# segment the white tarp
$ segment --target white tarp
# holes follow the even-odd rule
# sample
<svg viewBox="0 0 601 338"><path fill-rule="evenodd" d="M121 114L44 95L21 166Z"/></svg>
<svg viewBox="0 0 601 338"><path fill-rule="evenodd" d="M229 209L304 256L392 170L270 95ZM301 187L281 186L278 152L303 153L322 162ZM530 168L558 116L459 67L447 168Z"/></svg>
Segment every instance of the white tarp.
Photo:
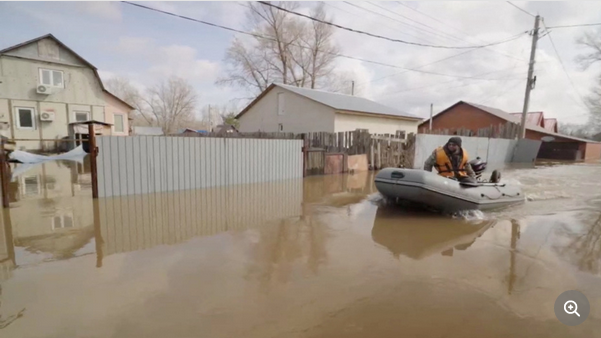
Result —
<svg viewBox="0 0 601 338"><path fill-rule="evenodd" d="M83 165L83 159L87 154L80 145L76 148L66 153L57 155L47 156L29 153L24 151L15 150L8 156L12 160L20 161L22 164L17 166L11 173L11 181L14 182L15 178L42 163L55 160L67 160L77 162Z"/></svg>
<svg viewBox="0 0 601 338"><path fill-rule="evenodd" d="M9 156L10 160L15 160L25 164L28 163L40 163L48 161L57 160L69 160L76 161L83 164L83 159L87 153L84 151L81 145L76 148L66 153L55 155L49 156L34 154L28 152L17 150L13 151Z"/></svg>

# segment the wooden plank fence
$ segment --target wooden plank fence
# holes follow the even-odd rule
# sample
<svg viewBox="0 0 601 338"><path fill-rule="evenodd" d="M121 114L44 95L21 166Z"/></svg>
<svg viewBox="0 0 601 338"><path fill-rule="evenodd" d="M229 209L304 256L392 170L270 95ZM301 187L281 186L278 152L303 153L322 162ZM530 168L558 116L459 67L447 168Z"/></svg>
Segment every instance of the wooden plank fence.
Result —
<svg viewBox="0 0 601 338"><path fill-rule="evenodd" d="M514 139L517 137L520 130L519 125L511 122L507 122L506 124L492 125L488 127L478 129L475 133L473 130L464 128L450 129L424 130L424 134L447 135L469 136L478 137L496 138L507 139Z"/></svg>

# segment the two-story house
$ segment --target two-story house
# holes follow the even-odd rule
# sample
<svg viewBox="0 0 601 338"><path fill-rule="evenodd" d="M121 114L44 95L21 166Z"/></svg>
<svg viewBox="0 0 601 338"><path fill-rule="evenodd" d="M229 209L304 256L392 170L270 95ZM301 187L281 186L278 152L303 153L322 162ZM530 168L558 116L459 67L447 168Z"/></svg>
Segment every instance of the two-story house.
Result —
<svg viewBox="0 0 601 338"><path fill-rule="evenodd" d="M16 148L30 150L54 150L59 144L53 140L66 138L69 134L68 124L73 122L95 120L112 124L111 133L115 135L129 135L129 115L133 108L125 102L108 92L104 87L96 68L52 35L50 34L0 50L0 124L6 137L16 141Z"/></svg>

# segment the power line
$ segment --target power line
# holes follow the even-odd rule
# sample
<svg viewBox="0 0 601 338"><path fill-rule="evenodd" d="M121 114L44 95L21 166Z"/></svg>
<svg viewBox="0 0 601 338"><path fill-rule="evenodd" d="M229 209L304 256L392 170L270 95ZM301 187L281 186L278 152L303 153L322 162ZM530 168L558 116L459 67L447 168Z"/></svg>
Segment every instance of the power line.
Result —
<svg viewBox="0 0 601 338"><path fill-rule="evenodd" d="M470 49L475 48L492 46L497 43L493 43L479 46L453 46L431 45L414 42L411 42L379 35L343 26L319 19L307 15L283 8L279 6L263 1L257 1L260 3L267 6L272 7L285 12L302 17L309 19L313 21L332 26L340 29L349 31L355 33L364 35L393 42L424 47L427 47L443 49Z"/></svg>
<svg viewBox="0 0 601 338"><path fill-rule="evenodd" d="M518 6L514 4L509 1L506 1L506 3L507 3L515 8L528 15L533 17L537 17L536 16L532 14Z"/></svg>
<svg viewBox="0 0 601 338"><path fill-rule="evenodd" d="M371 5L382 9L403 18L407 20L426 27L434 31L439 32L457 41L466 42L470 43L469 42L460 37L456 36L437 28L418 21L401 14L396 11L391 10L384 7L376 4L370 1L366 1Z"/></svg>
<svg viewBox="0 0 601 338"><path fill-rule="evenodd" d="M579 97L583 106L583 107L587 108L585 102L584 104L585 101L580 93L576 87L565 67L565 66L561 58L554 42L550 33L548 34L547 34L554 50L560 63L565 74L574 90ZM549 29L545 24L543 19L542 23L546 30L550 30Z"/></svg>
<svg viewBox="0 0 601 338"><path fill-rule="evenodd" d="M406 33L408 32L401 31L400 32L398 28L389 27L391 26L386 25L386 27L388 27L392 29L397 33L417 39L421 39L419 38L421 37L410 34ZM345 2L346 4L357 8L366 11L373 13L374 14L383 16L379 13L374 12L349 2ZM412 26L404 23L395 19L384 16L385 17L390 19L401 23L406 25L410 27L414 27ZM363 17L353 13L346 11L345 12L355 16L362 17L360 18L364 19L364 15ZM325 1L321 1L325 4L333 7L338 9L339 10L343 10L341 9L333 6ZM428 39L424 39L428 42L432 41ZM378 24L382 25L382 22Z"/></svg>
<svg viewBox="0 0 601 338"><path fill-rule="evenodd" d="M258 38L274 41L278 41L276 39L258 34L244 31L196 19L161 10L126 1L121 2L134 6L164 14L207 25L246 35L252 36ZM338 53L324 52L325 53L333 56L345 58L382 66L428 74L435 75L459 78L470 78L459 75L447 74L434 72L422 71L405 67L385 63ZM526 33L520 33L520 34L498 43L508 42L517 39ZM310 49L312 48L308 47L296 44L290 44L301 48Z"/></svg>
<svg viewBox="0 0 601 338"><path fill-rule="evenodd" d="M472 39L480 42L485 43L484 41L460 29L442 21L434 17L423 12L406 5L399 1L396 1L396 3L418 13L433 20L442 24L443 25L453 29L463 34ZM485 51L493 52L507 57L525 62L527 62L526 60L496 50L492 48L488 49Z"/></svg>
<svg viewBox="0 0 601 338"><path fill-rule="evenodd" d="M590 23L588 24L579 24L569 25L555 26L547 27L547 29L564 28L580 27L593 26L601 26L601 23Z"/></svg>
<svg viewBox="0 0 601 338"><path fill-rule="evenodd" d="M413 22L428 28L433 31L429 31L419 27L412 25L406 23L393 18L391 18L380 13L372 12L376 14L394 20L410 27L424 32L430 34L447 39L448 40L453 40L463 42L467 42L455 37L450 35L437 29L402 15L396 12L368 1L367 3L382 10L386 11L395 15L403 18L411 22ZM345 3L352 4L346 0ZM358 7L367 10L369 10L362 7Z"/></svg>
<svg viewBox="0 0 601 338"><path fill-rule="evenodd" d="M382 97L390 96L389 95L401 93L415 90L420 89L428 88L438 86L440 85L457 81L458 80L449 80L451 81L447 81L429 85L405 89L398 91L394 91L381 94L385 96ZM488 72L479 74L469 77L464 78L464 79L487 80L491 80L493 81L506 79L507 77L495 79L489 79L477 78L480 76L486 75L494 73L503 72L508 70L512 70L516 67L510 67L504 69ZM462 86L456 86L459 87L464 87Z"/></svg>
<svg viewBox="0 0 601 338"><path fill-rule="evenodd" d="M351 15L365 20L364 16L359 15L346 10L345 9L334 6L331 2L323 1L319 1L322 3L327 6L331 7L337 10ZM419 39L419 37L408 34L404 32L400 32L398 28L383 24L380 22L378 22L379 25L383 25L383 26L395 31L396 32ZM375 20L371 20L369 21L373 21Z"/></svg>

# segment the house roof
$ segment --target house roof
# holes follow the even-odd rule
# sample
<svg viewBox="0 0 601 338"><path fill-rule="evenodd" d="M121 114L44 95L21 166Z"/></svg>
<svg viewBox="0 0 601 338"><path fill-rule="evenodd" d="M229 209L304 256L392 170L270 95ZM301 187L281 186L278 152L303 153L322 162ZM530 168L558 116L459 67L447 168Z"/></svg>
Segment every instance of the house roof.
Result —
<svg viewBox="0 0 601 338"><path fill-rule="evenodd" d="M545 118L544 121L544 128L550 131L558 133L558 122L556 118Z"/></svg>
<svg viewBox="0 0 601 338"><path fill-rule="evenodd" d="M433 115L433 119L451 110L455 107L460 104L466 104L488 113L508 122L519 124L521 123L520 117L516 116L499 109L477 104L464 101L458 101L458 102L442 111L434 116ZM528 121L526 124L526 129L529 130L534 131L559 138L568 139L577 141L581 142L594 143L599 143L594 141L587 139L578 138L557 133L546 129L540 126L536 125L528 124ZM429 122L429 118L423 122L419 125L421 126Z"/></svg>
<svg viewBox="0 0 601 338"><path fill-rule="evenodd" d="M282 88L309 99L337 110L355 112L375 114L399 117L410 119L421 120L422 118L416 116L375 102L364 98L312 89L273 83L235 117L238 118L248 111L251 107L275 87Z"/></svg>
<svg viewBox="0 0 601 338"><path fill-rule="evenodd" d="M108 95L122 103L128 107L133 110L135 110L135 107L132 106L123 100L121 99L117 96L108 91L109 90L103 89L103 93L104 92Z"/></svg>
<svg viewBox="0 0 601 338"><path fill-rule="evenodd" d="M149 127L137 126L133 126L132 129L134 134L136 135L153 136L157 136L164 135L163 131L161 127Z"/></svg>
<svg viewBox="0 0 601 338"><path fill-rule="evenodd" d="M51 34L47 34L42 36L41 36L0 50L0 55L5 54L11 51L16 49L39 41L45 39L50 39L56 42L57 44L71 53L75 56L83 63L87 66L92 69L101 86L102 90L111 96L120 101L132 109L136 109L118 97L111 93L107 91L98 73L97 68L66 45L53 35Z"/></svg>
<svg viewBox="0 0 601 338"><path fill-rule="evenodd" d="M537 125L542 127L543 126L544 116L543 112L528 112L526 118L526 123L532 125ZM521 119L522 113L520 112L516 113L511 113L509 114L515 117L518 117L521 123Z"/></svg>

